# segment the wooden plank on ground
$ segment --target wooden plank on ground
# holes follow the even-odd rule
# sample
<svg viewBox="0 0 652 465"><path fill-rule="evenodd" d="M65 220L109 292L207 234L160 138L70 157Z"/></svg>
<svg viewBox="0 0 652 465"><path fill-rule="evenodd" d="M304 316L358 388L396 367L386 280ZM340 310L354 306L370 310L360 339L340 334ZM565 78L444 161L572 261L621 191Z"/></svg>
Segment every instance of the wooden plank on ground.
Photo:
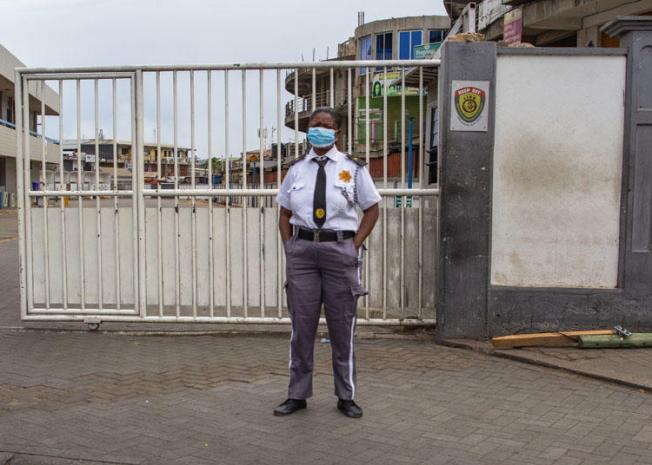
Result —
<svg viewBox="0 0 652 465"><path fill-rule="evenodd" d="M570 331L524 334L512 335L492 338L492 343L494 348L501 349L523 347L560 347L577 346L577 337L584 336L588 336L611 335L615 334L615 330L586 330L584 331Z"/></svg>

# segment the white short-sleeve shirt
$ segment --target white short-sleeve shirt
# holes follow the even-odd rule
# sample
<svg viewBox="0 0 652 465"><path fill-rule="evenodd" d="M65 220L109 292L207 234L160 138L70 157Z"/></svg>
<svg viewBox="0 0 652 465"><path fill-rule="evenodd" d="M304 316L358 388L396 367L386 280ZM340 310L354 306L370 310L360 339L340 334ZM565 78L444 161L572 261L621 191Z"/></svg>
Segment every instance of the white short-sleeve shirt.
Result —
<svg viewBox="0 0 652 465"><path fill-rule="evenodd" d="M330 160L325 164L326 180L326 219L321 229L326 230L357 231L359 220L356 205L364 211L379 202L381 198L366 167L359 164L333 146L324 156ZM310 229L317 229L313 216L314 191L319 164L311 160L319 158L312 148L305 157L295 162L290 168L280 188L276 201L285 208L292 211L291 224Z"/></svg>

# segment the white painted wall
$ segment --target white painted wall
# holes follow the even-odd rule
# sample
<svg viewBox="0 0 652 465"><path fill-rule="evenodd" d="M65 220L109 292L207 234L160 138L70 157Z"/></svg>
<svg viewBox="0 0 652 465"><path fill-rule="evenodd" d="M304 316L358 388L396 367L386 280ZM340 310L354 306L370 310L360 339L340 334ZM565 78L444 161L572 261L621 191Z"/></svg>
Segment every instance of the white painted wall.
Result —
<svg viewBox="0 0 652 465"><path fill-rule="evenodd" d="M624 110L625 56L506 56L498 56L496 94L496 126L494 155L491 281L493 285L540 287L614 288L617 284Z"/></svg>

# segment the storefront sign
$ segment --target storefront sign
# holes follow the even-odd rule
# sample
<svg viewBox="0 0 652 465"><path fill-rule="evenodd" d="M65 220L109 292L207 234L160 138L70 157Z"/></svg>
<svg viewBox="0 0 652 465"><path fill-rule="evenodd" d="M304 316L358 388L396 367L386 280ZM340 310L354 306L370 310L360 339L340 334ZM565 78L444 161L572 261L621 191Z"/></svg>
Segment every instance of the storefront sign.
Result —
<svg viewBox="0 0 652 465"><path fill-rule="evenodd" d="M523 22L522 21L522 8L517 8L506 13L504 17L503 38L504 41L509 44L513 44L520 43L522 39Z"/></svg>
<svg viewBox="0 0 652 465"><path fill-rule="evenodd" d="M437 51L441 46L441 42L434 42L436 43L431 43L419 45L413 48L413 55L414 59L432 59Z"/></svg>

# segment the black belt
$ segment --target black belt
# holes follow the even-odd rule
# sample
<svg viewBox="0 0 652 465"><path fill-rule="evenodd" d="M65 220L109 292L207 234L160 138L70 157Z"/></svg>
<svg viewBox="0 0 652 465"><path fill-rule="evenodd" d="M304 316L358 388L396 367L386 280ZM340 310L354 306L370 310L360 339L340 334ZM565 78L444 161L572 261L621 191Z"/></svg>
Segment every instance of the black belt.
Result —
<svg viewBox="0 0 652 465"><path fill-rule="evenodd" d="M300 228L296 236L300 239L318 242L324 242L335 241L353 238L355 235L355 231L328 231L312 230Z"/></svg>

